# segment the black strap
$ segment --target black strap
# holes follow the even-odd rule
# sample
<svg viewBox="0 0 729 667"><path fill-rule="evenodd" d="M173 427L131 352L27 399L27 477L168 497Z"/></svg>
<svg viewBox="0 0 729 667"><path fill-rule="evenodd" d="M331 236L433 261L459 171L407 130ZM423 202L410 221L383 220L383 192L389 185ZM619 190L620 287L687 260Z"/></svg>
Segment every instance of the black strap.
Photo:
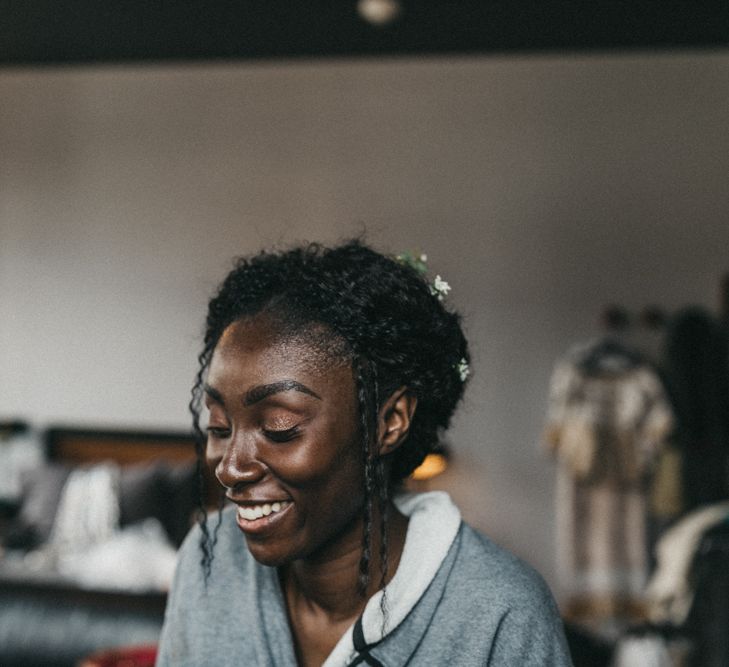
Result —
<svg viewBox="0 0 729 667"><path fill-rule="evenodd" d="M386 667L378 659L371 655L370 650L379 643L379 641L371 644L367 644L364 637L361 615L356 622L353 629L353 641L354 647L359 655L350 663L348 667L355 667L356 665L365 664L374 667Z"/></svg>

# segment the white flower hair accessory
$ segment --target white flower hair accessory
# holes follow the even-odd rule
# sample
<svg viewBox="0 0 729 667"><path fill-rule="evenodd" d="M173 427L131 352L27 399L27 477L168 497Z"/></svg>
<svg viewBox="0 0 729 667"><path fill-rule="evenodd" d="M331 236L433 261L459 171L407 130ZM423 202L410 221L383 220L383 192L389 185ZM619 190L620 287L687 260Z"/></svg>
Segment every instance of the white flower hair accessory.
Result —
<svg viewBox="0 0 729 667"><path fill-rule="evenodd" d="M445 297L450 292L451 288L449 284L439 275L436 275L435 279L433 283L430 287L431 294L437 297L439 301L442 301Z"/></svg>
<svg viewBox="0 0 729 667"><path fill-rule="evenodd" d="M424 252L417 255L408 251L396 255L395 259L401 264L409 266L424 277L427 272L427 256ZM439 301L443 300L451 290L449 283L444 280L440 275L436 275L434 281L428 285L431 294L437 297Z"/></svg>
<svg viewBox="0 0 729 667"><path fill-rule="evenodd" d="M455 367L455 368L459 375L461 382L465 382L470 374L470 368L468 363L466 359L462 358Z"/></svg>
<svg viewBox="0 0 729 667"><path fill-rule="evenodd" d="M403 265L408 266L424 277L427 272L427 255L424 253L415 254L408 251L397 254L394 259L399 263ZM451 286L440 275L436 275L434 281L428 285L431 294L437 297L438 301L443 301L451 290ZM461 382L465 382L469 376L471 371L466 358L461 358L458 363L453 366L454 370L457 372Z"/></svg>

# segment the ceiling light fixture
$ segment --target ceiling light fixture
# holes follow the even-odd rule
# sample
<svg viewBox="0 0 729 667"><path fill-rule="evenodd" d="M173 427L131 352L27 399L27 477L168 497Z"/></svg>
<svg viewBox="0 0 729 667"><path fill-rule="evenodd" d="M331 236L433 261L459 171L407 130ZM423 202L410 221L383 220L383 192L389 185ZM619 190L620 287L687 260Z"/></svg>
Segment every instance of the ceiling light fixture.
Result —
<svg viewBox="0 0 729 667"><path fill-rule="evenodd" d="M376 26L381 27L388 25L395 21L401 13L401 4L396 0L359 0L357 4L357 10L360 16L368 22Z"/></svg>

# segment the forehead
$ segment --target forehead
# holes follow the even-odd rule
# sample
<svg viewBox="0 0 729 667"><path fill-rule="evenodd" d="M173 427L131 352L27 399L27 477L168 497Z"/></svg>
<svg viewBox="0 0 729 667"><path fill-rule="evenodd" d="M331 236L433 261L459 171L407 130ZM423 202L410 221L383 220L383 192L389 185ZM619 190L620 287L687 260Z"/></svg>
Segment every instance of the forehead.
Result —
<svg viewBox="0 0 729 667"><path fill-rule="evenodd" d="M235 321L225 329L217 344L211 361L210 374L214 375L225 369L249 370L252 374L285 372L312 375L323 375L337 368L352 365L343 341L322 325L314 324L294 330L288 329L266 314Z"/></svg>

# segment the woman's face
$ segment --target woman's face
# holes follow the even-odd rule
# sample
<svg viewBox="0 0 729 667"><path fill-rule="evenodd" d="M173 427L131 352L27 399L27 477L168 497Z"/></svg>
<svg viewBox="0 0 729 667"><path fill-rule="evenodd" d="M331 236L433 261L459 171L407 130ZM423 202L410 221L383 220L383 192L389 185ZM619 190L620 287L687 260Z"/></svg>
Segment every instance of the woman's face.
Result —
<svg viewBox="0 0 729 667"><path fill-rule="evenodd" d="M279 336L270 318L261 315L234 323L224 331L211 359L206 388L206 404L209 410L207 458L228 496L238 507L236 518L253 556L262 563L276 567L300 558L315 556L341 542L342 537L355 531L363 504L363 469L355 385L350 363L336 362L320 348L297 338Z"/></svg>

